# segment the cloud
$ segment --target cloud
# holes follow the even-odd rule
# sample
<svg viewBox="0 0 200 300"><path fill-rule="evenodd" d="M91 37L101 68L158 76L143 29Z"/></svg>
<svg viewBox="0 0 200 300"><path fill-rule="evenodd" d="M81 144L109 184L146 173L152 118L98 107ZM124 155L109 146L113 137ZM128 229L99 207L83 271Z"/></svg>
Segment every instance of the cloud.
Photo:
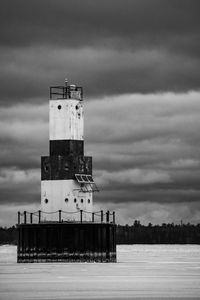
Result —
<svg viewBox="0 0 200 300"><path fill-rule="evenodd" d="M0 186L1 200L0 204L20 204L27 203L27 205L33 203L31 204L39 203L40 197L40 170L38 169L20 170L16 168L12 167L10 168L2 168L0 172Z"/></svg>
<svg viewBox="0 0 200 300"><path fill-rule="evenodd" d="M139 169L127 169L127 170L116 172L109 172L111 173L104 171L100 172L97 183L103 186L103 187L107 185L112 185L112 183L116 183L121 185L125 183L126 184L133 184L131 185L138 184L149 184L161 182L171 182L170 177L167 173L167 172L151 170Z"/></svg>
<svg viewBox="0 0 200 300"><path fill-rule="evenodd" d="M5 107L1 109L0 114L0 133L1 153L0 151L1 168L16 168L20 170L26 170L38 168L40 167L40 156L48 150L48 108L47 104L43 105L20 104L9 107Z"/></svg>
<svg viewBox="0 0 200 300"><path fill-rule="evenodd" d="M15 168L12 168L8 169L1 169L0 174L0 186L4 187L10 187L10 185L24 183L29 183L33 182L38 181L39 174L38 170L35 170L31 169L27 171L14 169Z"/></svg>
<svg viewBox="0 0 200 300"><path fill-rule="evenodd" d="M138 151L138 147L143 147L142 153L151 153L157 150L170 151L169 146L171 147L173 152L180 149L181 144L185 143L184 151L190 151L190 147L198 144L198 132L195 130L200 126L198 113L199 107L199 93L192 92L187 94L178 94L168 93L153 95L154 94L145 95L137 94L127 95L123 95L112 97L106 97L102 99L94 100L90 103L86 103L86 138L92 143L96 143L109 142L109 145L116 142L116 147L123 147L127 143L134 145L126 154L128 154L133 151ZM191 142L195 143L192 146Z"/></svg>
<svg viewBox="0 0 200 300"><path fill-rule="evenodd" d="M93 155L94 165L94 173L97 179L101 192L96 198L98 202L103 202L112 201L115 203L124 202L124 206L128 202L135 202L178 203L190 201L198 201L199 197L199 146L198 129L200 125L198 113L199 109L199 93L192 92L187 94L174 94L170 93L154 95L126 95L115 97L107 97L98 101L88 102L86 106L86 132L85 136L86 144L86 151L89 155Z"/></svg>
<svg viewBox="0 0 200 300"><path fill-rule="evenodd" d="M2 2L0 14L1 21L0 34L0 84L1 88L0 101L0 139L1 149L0 156L2 172L0 190L2 203L12 203L21 206L32 203L39 204L40 194L39 177L33 179L31 173L39 174L41 155L48 154L48 110L49 86L63 83L65 77L84 88L85 104L85 153L93 156L94 168L94 175L102 191L95 197L96 205L100 204L121 207L125 219L130 219L132 214L146 220L160 220L159 214L170 220L170 214L181 204L180 212L186 219L197 220L199 209L197 204L199 197L199 153L200 145L199 132L199 89L200 85L199 26L199 1L174 0L173 3L166 0L134 0L86 1L74 0L65 1L41 0L30 1L20 0ZM141 204L140 208L134 213L134 208Z"/></svg>
<svg viewBox="0 0 200 300"><path fill-rule="evenodd" d="M141 48L133 50L129 49L122 51L116 49L101 47L95 48L87 47L83 47L76 49L61 48L53 46L35 46L33 47L12 49L12 50L0 48L0 57L1 69L0 73L1 93L0 102L4 105L9 105L13 103L30 101L32 103L33 99L42 104L49 95L48 87L52 85L61 84L66 76L73 82L84 87L84 93L91 98L99 96L114 95L129 93L153 93L163 91L173 91L178 92L199 89L200 84L199 79L199 69L200 61L197 57L188 59L183 55L175 54L162 49L149 49Z"/></svg>
<svg viewBox="0 0 200 300"><path fill-rule="evenodd" d="M170 167L178 169L187 168L187 169L194 168L199 168L200 162L199 160L191 159L179 159L175 161L173 161L171 162Z"/></svg>
<svg viewBox="0 0 200 300"><path fill-rule="evenodd" d="M5 29L1 29L2 39L2 44L9 45L32 45L35 43L44 43L63 44L70 46L90 45L95 43L100 44L112 41L118 39L123 41L123 43L136 43L141 40L144 44L146 39L148 39L147 43L159 43L160 39L164 41L168 40L170 36L175 37L190 36L198 33L199 27L199 18L198 14L199 8L199 4L198 0L193 0L192 5L185 0L179 1L176 0L170 3L166 0L161 1L155 0L148 2L144 0L126 0L126 2L119 0L110 0L109 3L105 0L100 2L96 0L86 0L83 2L79 0L68 0L67 3L63 0L54 1L50 0L38 0L28 3L24 0L18 0L14 1L8 0L1 5L1 19ZM159 11L159 14L154 12Z"/></svg>
<svg viewBox="0 0 200 300"><path fill-rule="evenodd" d="M9 105L15 102L29 101L29 99L35 97L41 104L48 95L48 87L57 83L60 84L66 76L73 82L83 85L88 96L93 97L131 93L158 93L162 91L185 92L192 90L199 90L200 85L199 28L199 2L195 0L190 4L186 0L172 2L152 0L148 3L143 0L138 1L127 0L125 4L122 0L110 0L109 4L104 0L100 2L87 0L83 2L78 0L68 1L32 1L17 0L13 1L8 0L2 4L0 14L2 25L0 29L1 40L0 45L0 62L1 66L0 75L1 94L0 101L4 105ZM154 13L159 10L159 14Z"/></svg>
<svg viewBox="0 0 200 300"><path fill-rule="evenodd" d="M26 211L31 212L35 212L39 210L39 205L36 204L32 202L28 203L27 202L25 203L16 205L12 203L13 204L6 203L1 205L1 211L4 212L0 214L0 225L4 227L5 226L9 227L17 224L18 220L17 212L19 211L22 212ZM33 219L34 222L36 219ZM34 216L32 217L34 218Z"/></svg>
<svg viewBox="0 0 200 300"><path fill-rule="evenodd" d="M96 205L95 208L97 211L101 209L113 211L113 209L116 213L116 222L119 224L127 224L132 225L134 222L134 220L140 220L141 223L147 225L150 223L155 224L170 223L174 222L176 224L180 224L182 220L185 224L189 222L191 223L198 224L200 215L200 206L198 202L192 203L182 203L181 205L178 203L172 203L169 205L168 203L146 202L137 202L132 203L130 202L125 205L122 203L116 203L108 202L106 203L101 203L101 205Z"/></svg>
<svg viewBox="0 0 200 300"><path fill-rule="evenodd" d="M96 203L105 203L111 201L115 203L136 203L140 202L173 203L197 202L199 198L199 184L200 172L198 167L200 163L199 156L200 143L198 132L200 126L199 115L199 93L191 92L187 94L164 93L153 95L131 94L112 97L97 98L90 101L85 101L85 154L93 156L93 165L94 177L101 191L95 198ZM6 107L0 113L1 125L0 130L2 149L0 156L2 163L2 172L0 189L2 203L7 201L17 203L29 202L40 203L40 155L48 155L48 104L39 104L36 100L34 104L25 103ZM19 175L20 181L15 182Z"/></svg>

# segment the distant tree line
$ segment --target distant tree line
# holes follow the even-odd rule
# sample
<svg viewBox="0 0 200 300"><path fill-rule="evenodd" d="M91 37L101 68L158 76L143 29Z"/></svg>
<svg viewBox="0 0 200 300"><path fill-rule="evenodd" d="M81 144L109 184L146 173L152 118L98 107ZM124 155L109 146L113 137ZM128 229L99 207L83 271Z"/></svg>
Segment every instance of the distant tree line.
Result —
<svg viewBox="0 0 200 300"><path fill-rule="evenodd" d="M181 224L177 225L173 223L167 224L163 223L162 225L153 225L150 223L146 226L141 224L139 220L135 220L133 225L117 225L116 231L117 233L116 240L117 238L117 244L200 244L200 224L195 225L189 224ZM17 244L17 230L16 226L13 226L9 228L4 227L0 227L0 245L7 244Z"/></svg>
<svg viewBox="0 0 200 300"><path fill-rule="evenodd" d="M135 220L132 226L126 225L125 226L117 225L117 244L200 244L200 224L195 225L189 224L191 223L186 224L182 224L176 225L173 223L167 224L163 223L162 225L152 225L150 222L147 226L141 225L140 221Z"/></svg>
<svg viewBox="0 0 200 300"><path fill-rule="evenodd" d="M1 227L0 228L0 245L7 244L12 244L16 245L17 243L17 230L16 226L13 226L9 228L3 227L5 228Z"/></svg>

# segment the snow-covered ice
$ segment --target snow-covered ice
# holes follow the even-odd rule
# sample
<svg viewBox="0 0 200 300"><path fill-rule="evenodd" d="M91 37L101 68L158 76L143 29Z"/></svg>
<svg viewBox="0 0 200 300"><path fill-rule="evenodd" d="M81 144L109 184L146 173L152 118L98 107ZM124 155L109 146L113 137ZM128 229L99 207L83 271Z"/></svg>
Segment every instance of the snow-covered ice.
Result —
<svg viewBox="0 0 200 300"><path fill-rule="evenodd" d="M118 263L54 263L16 264L16 246L5 245L0 247L0 300L15 299L55 299L135 299L133 298L170 299L174 298L185 299L192 298L200 299L200 245L119 245L117 253Z"/></svg>

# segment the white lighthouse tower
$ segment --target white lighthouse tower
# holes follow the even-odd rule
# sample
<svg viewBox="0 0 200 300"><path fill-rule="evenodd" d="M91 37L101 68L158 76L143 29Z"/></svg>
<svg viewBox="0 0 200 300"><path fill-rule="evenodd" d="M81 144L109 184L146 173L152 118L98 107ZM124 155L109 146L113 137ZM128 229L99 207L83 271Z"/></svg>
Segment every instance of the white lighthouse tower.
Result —
<svg viewBox="0 0 200 300"><path fill-rule="evenodd" d="M84 122L83 99L83 92L82 88L74 85L68 85L67 79L64 86L56 86L50 87L49 116L49 143L50 155L41 157L41 210L44 214L43 220L47 219L53 221L58 219L56 212L62 211L66 221L75 221L80 219L79 211L83 211L82 216L84 221L91 221L91 214L87 213L93 211L93 192L98 190L92 178L92 157L84 156Z"/></svg>
<svg viewBox="0 0 200 300"><path fill-rule="evenodd" d="M67 79L64 86L50 86L49 116L49 156L41 156L41 209L37 212L32 213L25 211L22 213L18 212L18 235L17 262L22 263L35 262L116 262L116 236L115 213L99 211L93 212L93 192L98 190L92 176L92 157L84 156L84 145L83 130L84 126L83 103L83 88L73 85L68 85Z"/></svg>

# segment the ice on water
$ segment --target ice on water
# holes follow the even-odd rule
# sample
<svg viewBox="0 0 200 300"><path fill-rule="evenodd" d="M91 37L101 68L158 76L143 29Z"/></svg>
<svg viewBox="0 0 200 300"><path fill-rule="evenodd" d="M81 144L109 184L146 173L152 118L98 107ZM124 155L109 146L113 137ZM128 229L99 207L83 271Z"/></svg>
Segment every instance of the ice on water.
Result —
<svg viewBox="0 0 200 300"><path fill-rule="evenodd" d="M200 299L200 245L119 245L117 253L118 263L68 263L16 264L16 246L5 245L0 247L0 299L71 299L123 299L146 298L177 298L182 299L195 298Z"/></svg>

